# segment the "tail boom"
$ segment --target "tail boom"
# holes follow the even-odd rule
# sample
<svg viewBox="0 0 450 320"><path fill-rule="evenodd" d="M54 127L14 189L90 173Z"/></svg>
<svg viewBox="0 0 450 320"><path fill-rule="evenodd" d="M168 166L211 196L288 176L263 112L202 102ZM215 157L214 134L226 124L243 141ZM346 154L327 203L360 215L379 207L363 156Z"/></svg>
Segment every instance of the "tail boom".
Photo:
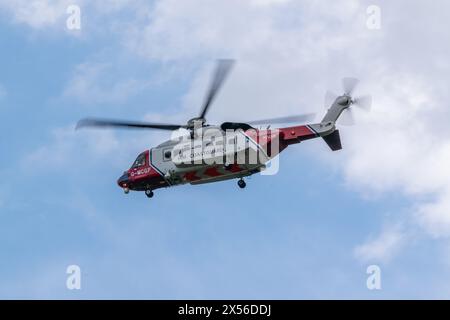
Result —
<svg viewBox="0 0 450 320"><path fill-rule="evenodd" d="M320 123L298 126L283 128L280 129L280 138L283 144L287 146L293 144L299 143L306 140L322 137L332 151L337 151L342 149L339 131L336 129L335 122L345 108L330 108L330 109L322 122Z"/></svg>

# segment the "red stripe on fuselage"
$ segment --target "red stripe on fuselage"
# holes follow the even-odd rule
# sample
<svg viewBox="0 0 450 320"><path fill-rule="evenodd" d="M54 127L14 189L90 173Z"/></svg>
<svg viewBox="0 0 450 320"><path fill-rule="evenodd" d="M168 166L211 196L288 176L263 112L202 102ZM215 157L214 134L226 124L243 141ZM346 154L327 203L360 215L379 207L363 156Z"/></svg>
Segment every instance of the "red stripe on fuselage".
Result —
<svg viewBox="0 0 450 320"><path fill-rule="evenodd" d="M230 168L229 167L228 171L235 173L242 171L243 169L240 168L239 165L235 164L232 164Z"/></svg>
<svg viewBox="0 0 450 320"><path fill-rule="evenodd" d="M209 169L205 170L204 174L211 177L215 177L223 175L222 173L218 172L217 167L213 167L211 168L207 168Z"/></svg>
<svg viewBox="0 0 450 320"><path fill-rule="evenodd" d="M196 181L201 179L200 177L196 176L197 171L192 171L194 172L189 172L185 174L184 175L184 179L188 181Z"/></svg>

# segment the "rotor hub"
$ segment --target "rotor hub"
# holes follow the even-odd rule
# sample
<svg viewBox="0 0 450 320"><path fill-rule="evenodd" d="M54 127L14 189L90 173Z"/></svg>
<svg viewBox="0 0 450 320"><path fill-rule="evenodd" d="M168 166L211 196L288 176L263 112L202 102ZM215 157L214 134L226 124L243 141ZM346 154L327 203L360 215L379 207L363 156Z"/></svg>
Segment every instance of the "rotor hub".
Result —
<svg viewBox="0 0 450 320"><path fill-rule="evenodd" d="M206 119L199 117L198 117L190 119L187 123L187 129L191 129L198 128L205 126L206 122Z"/></svg>
<svg viewBox="0 0 450 320"><path fill-rule="evenodd" d="M347 106L351 104L352 102L351 97L347 95L345 95L340 97L339 96L337 103L342 106Z"/></svg>

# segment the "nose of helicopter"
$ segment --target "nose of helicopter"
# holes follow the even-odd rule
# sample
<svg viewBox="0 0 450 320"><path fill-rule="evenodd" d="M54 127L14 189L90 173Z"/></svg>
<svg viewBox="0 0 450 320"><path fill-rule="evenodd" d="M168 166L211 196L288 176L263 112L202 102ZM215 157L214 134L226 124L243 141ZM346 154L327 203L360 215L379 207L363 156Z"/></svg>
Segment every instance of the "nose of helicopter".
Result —
<svg viewBox="0 0 450 320"><path fill-rule="evenodd" d="M123 172L125 173L119 178L117 182L120 187L124 188L128 187L129 177L128 173L127 172Z"/></svg>

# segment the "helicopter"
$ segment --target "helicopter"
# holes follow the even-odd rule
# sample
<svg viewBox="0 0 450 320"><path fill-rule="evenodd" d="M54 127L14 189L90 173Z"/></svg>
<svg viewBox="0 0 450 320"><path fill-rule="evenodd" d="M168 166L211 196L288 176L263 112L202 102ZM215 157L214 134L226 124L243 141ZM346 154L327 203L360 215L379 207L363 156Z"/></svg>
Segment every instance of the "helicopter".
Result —
<svg viewBox="0 0 450 320"><path fill-rule="evenodd" d="M77 123L76 129L87 128L120 128L164 130L174 132L180 129L185 129L186 134L172 138L139 154L131 167L122 174L116 182L126 195L131 191L143 191L148 198L153 198L154 190L186 184L197 185L233 179L237 179L239 188L243 189L247 186L244 178L268 169L267 164L289 146L316 138L322 138L332 151L342 150L340 134L335 124L344 111L349 112L352 106L357 106L369 112L373 98L369 95L356 98L351 97L360 80L353 78L342 78L343 94L337 95L327 91L325 102L329 107L323 119L319 123L302 124L274 129L266 128L255 128L256 125L269 124L304 123L314 118L315 114L306 114L244 122L225 122L219 125L211 125L207 123L206 116L213 102L224 83L234 63L234 60L219 60L203 104L198 115L183 124L156 123L96 118L84 118Z"/></svg>

